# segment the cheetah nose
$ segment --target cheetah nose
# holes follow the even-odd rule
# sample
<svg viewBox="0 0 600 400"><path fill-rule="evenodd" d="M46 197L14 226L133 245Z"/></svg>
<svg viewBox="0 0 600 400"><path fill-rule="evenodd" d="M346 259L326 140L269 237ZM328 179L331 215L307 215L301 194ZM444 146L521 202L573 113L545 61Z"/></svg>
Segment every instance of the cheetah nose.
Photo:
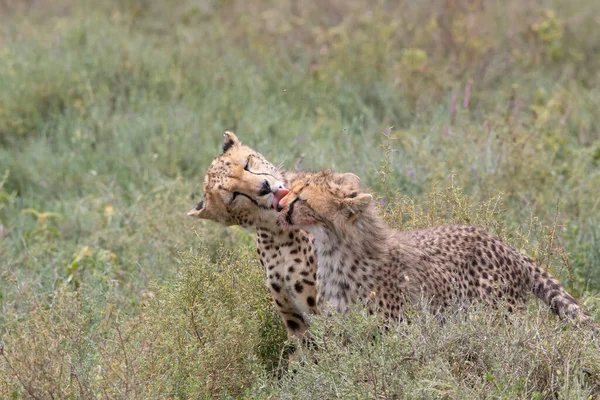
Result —
<svg viewBox="0 0 600 400"><path fill-rule="evenodd" d="M271 187L269 183L265 180L262 185L260 190L258 194L259 196L263 196L268 194L271 193Z"/></svg>
<svg viewBox="0 0 600 400"><path fill-rule="evenodd" d="M282 209L279 204L280 200L284 197L289 193L289 190L288 190L284 188L278 188L273 194L273 208L277 210L277 211L281 211Z"/></svg>

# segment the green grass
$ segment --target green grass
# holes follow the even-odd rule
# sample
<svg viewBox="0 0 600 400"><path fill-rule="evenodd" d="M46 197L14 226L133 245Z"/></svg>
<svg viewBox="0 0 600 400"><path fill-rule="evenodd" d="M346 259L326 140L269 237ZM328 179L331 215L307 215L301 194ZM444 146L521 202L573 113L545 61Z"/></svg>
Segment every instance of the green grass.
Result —
<svg viewBox="0 0 600 400"><path fill-rule="evenodd" d="M416 311L411 325L401 324L384 333L358 309L347 318L318 319L312 328L319 350L302 350L296 374L287 373L285 333L271 304L253 249L253 232L187 219L185 213L200 197L203 174L220 147L222 130L230 129L274 163L292 169L353 171L382 198L381 211L392 224L407 228L454 222L483 225L550 268L598 319L600 283L600 114L599 4L590 0L487 3L483 2L350 2L224 1L217 2L117 0L101 2L63 0L58 2L5 2L0 5L0 291L2 351L0 359L0 397L77 398L204 398L211 397L302 398L583 398L600 393L597 343L583 331L561 326L543 307L533 303L526 312L502 321L477 310L468 318L450 316L445 326Z"/></svg>

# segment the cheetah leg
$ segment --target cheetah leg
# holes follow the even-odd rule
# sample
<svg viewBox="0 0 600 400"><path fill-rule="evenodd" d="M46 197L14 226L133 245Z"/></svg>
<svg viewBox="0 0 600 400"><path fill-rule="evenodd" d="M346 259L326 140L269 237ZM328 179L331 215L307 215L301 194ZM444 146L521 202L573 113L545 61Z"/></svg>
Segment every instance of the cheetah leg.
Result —
<svg viewBox="0 0 600 400"><path fill-rule="evenodd" d="M267 285L277 309L277 310L283 321L287 331L288 340L296 339L301 341L307 329L307 325L304 317L294 307L285 289L276 282L274 282L270 279L267 279Z"/></svg>

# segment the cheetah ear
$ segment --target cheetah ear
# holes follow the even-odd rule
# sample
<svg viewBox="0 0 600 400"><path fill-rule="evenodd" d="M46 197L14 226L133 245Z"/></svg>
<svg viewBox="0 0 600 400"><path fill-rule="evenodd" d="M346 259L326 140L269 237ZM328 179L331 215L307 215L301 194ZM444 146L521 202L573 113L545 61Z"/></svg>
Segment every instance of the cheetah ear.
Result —
<svg viewBox="0 0 600 400"><path fill-rule="evenodd" d="M190 216L195 217L202 218L201 216L203 213L205 209L204 208L204 201L200 201L197 206L189 211L188 211L187 215Z"/></svg>
<svg viewBox="0 0 600 400"><path fill-rule="evenodd" d="M237 137L233 132L229 131L225 131L223 135L224 139L223 144L223 153L225 153L231 148L234 146L239 146L241 143Z"/></svg>
<svg viewBox="0 0 600 400"><path fill-rule="evenodd" d="M344 208L348 217L359 213L365 209L373 200L373 195L366 193L362 193L352 192L343 199Z"/></svg>
<svg viewBox="0 0 600 400"><path fill-rule="evenodd" d="M197 206L189 211L188 211L187 215L193 217L201 219L213 219L211 213L210 209L206 207L204 201L201 201Z"/></svg>
<svg viewBox="0 0 600 400"><path fill-rule="evenodd" d="M347 184L352 185L358 188L360 188L360 182L361 182L360 178L356 175L352 173L339 173L338 176L338 182L341 184Z"/></svg>

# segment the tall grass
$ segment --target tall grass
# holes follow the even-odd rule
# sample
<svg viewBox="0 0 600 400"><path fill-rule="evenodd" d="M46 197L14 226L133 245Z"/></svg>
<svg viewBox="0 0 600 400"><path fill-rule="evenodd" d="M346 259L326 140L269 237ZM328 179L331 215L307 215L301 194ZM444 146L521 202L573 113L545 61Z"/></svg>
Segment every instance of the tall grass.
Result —
<svg viewBox="0 0 600 400"><path fill-rule="evenodd" d="M583 331L565 328L535 305L505 322L476 309L469 318L451 317L443 328L416 311L411 325L400 324L384 334L359 308L348 317L317 320L313 331L319 350L302 349L296 374L288 374L283 330L263 286L263 275L254 257L252 232L186 220L185 213L200 195L203 172L218 151L222 131L230 128L274 163L294 170L330 168L354 172L380 196L381 210L391 224L406 228L456 222L480 225L496 233L549 268L598 316L600 208L599 57L598 3L590 0L563 1L453 2L274 1L176 2L129 0L0 2L0 294L2 342L0 397L74 398L317 397L424 397L580 398L599 394L598 345Z"/></svg>

